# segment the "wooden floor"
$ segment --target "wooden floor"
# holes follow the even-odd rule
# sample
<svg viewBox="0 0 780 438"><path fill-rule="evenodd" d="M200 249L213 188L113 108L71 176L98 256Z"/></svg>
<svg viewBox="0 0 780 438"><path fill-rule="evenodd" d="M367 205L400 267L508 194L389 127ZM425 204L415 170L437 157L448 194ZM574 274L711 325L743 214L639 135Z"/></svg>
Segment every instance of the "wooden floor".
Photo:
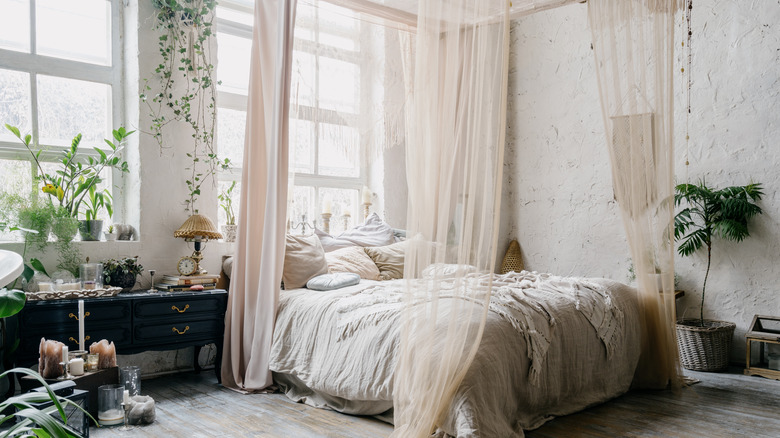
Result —
<svg viewBox="0 0 780 438"><path fill-rule="evenodd" d="M667 392L631 392L614 400L579 413L556 419L533 431L525 432L528 438L570 437L780 437L780 381L741 375L741 370L736 369L731 373L700 373L685 371L686 375L700 379L701 383L685 388L678 395ZM294 403L281 394L242 395L218 385L212 373L205 372L198 375L186 373L142 381L142 393L153 397L157 403L157 419L154 424L123 431L113 428L92 428L90 436L94 438L123 437L382 437L391 434L392 426L371 418L356 417Z"/></svg>

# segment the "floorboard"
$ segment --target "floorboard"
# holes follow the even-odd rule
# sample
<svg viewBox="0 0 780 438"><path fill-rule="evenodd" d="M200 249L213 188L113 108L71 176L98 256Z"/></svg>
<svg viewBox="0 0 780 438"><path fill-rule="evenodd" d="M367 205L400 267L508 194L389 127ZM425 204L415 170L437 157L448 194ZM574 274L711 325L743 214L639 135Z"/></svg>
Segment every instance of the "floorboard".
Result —
<svg viewBox="0 0 780 438"><path fill-rule="evenodd" d="M575 414L555 419L536 430L526 432L527 438L578 437L594 438L631 437L732 437L773 438L780 437L780 382L759 377L741 375L741 368L728 373L701 373L686 371L685 374L702 381L675 394L668 391L633 391L614 400ZM218 385L212 373L206 372L199 374L185 373L142 381L142 393L153 397L157 402L156 420L154 424L123 431L117 428L91 428L91 438L136 437L340 437L347 438L388 436L392 431L392 426L372 418L346 415L293 402L281 394L240 394Z"/></svg>

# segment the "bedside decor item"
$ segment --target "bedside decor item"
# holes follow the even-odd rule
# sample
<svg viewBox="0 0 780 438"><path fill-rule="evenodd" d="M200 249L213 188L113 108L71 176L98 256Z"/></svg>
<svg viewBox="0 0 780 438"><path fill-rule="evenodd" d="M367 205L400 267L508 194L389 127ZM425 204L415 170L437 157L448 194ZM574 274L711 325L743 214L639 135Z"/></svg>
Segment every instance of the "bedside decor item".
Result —
<svg viewBox="0 0 780 438"><path fill-rule="evenodd" d="M524 265L521 250L517 240L513 239L510 243L501 265L500 272L502 275L510 272L520 272L524 270Z"/></svg>
<svg viewBox="0 0 780 438"><path fill-rule="evenodd" d="M155 287L154 277L156 273L156 270L152 269L149 270L150 276L150 287L149 292L157 292L157 290Z"/></svg>
<svg viewBox="0 0 780 438"><path fill-rule="evenodd" d="M122 288L122 292L130 291L137 281L137 277L143 270L143 266L137 262L138 256L133 257L128 257L121 259L109 259L103 261L103 277L105 284Z"/></svg>
<svg viewBox="0 0 780 438"><path fill-rule="evenodd" d="M117 224L115 225L117 236L117 240L128 241L134 240L136 235L136 230L132 225L126 224Z"/></svg>
<svg viewBox="0 0 780 438"><path fill-rule="evenodd" d="M101 289L85 290L77 289L73 290L55 291L25 292L28 301L59 300L66 300L86 298L113 297L117 295L123 290L118 287L105 287Z"/></svg>
<svg viewBox="0 0 780 438"><path fill-rule="evenodd" d="M680 184L675 187L675 206L680 206L684 201L687 206L677 213L674 218L674 241L682 241L678 248L678 253L683 256L690 256L703 247L707 248L707 265L704 278L699 319L682 319L677 322L677 335L681 361L684 368L701 371L717 371L727 368L729 360L729 352L735 327L732 322L705 320L703 311L706 287L711 264L713 236L738 242L749 236L748 223L749 219L762 213L762 209L754 203L763 197L762 184L753 183L743 186L736 186L720 189L710 188L703 179L697 184Z"/></svg>
<svg viewBox="0 0 780 438"><path fill-rule="evenodd" d="M112 426L119 425L124 423L124 412L122 406L124 395L124 386L118 384L102 385L98 389L98 420L100 426Z"/></svg>
<svg viewBox="0 0 780 438"><path fill-rule="evenodd" d="M776 380L780 380L780 316L754 315L751 325L746 335L746 367L744 370L744 375L757 375ZM759 350L758 359L758 363L754 364L751 355L752 348L754 343L758 343Z"/></svg>
<svg viewBox="0 0 780 438"><path fill-rule="evenodd" d="M99 354L98 365L98 369L104 369L118 366L116 365L116 349L113 341L109 343L105 338L97 342L92 343L89 349L90 353L95 354Z"/></svg>
<svg viewBox="0 0 780 438"><path fill-rule="evenodd" d="M177 264L177 268L180 274L184 276L208 274L207 272L198 265L203 258L201 252L202 244L210 240L219 239L223 237L216 229L213 223L208 217L195 213L187 219L174 233L174 237L186 239L185 241L194 243L194 251L192 255L182 257Z"/></svg>
<svg viewBox="0 0 780 438"><path fill-rule="evenodd" d="M82 290L103 289L103 275L104 267L102 263L87 263L79 265L79 276L81 281L80 285Z"/></svg>
<svg viewBox="0 0 780 438"><path fill-rule="evenodd" d="M225 213L226 219L226 224L221 227L224 237L224 241L230 243L235 242L236 238L237 226L235 220L235 216L232 203L232 194L238 181L233 181L229 187L218 195L220 206Z"/></svg>
<svg viewBox="0 0 780 438"><path fill-rule="evenodd" d="M63 351L67 361L67 347L61 342L53 340L46 340L45 338L41 338L39 349L39 359L38 372L44 379L50 379L60 377L64 371L60 365L63 360Z"/></svg>
<svg viewBox="0 0 780 438"><path fill-rule="evenodd" d="M100 355L97 353L88 353L86 357L87 357L85 367L87 372L91 372L96 371L98 370L98 366L99 360Z"/></svg>
<svg viewBox="0 0 780 438"><path fill-rule="evenodd" d="M137 395L135 396L130 396L125 399L125 409L128 411L126 420L129 425L139 425L150 424L155 421L155 402L153 397Z"/></svg>

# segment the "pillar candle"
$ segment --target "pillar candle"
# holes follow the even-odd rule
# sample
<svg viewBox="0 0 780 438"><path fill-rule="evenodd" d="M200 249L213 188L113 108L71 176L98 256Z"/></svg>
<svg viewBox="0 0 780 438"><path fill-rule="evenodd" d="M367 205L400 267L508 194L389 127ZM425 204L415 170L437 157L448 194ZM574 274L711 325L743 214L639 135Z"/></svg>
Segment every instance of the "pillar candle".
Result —
<svg viewBox="0 0 780 438"><path fill-rule="evenodd" d="M68 348L67 346L63 346L61 352L61 362L63 362L67 363L69 359L68 356Z"/></svg>
<svg viewBox="0 0 780 438"><path fill-rule="evenodd" d="M370 189L366 186L364 186L362 192L362 203L365 204L370 204L371 202L371 193Z"/></svg>
<svg viewBox="0 0 780 438"><path fill-rule="evenodd" d="M70 373L75 376L79 376L84 374L84 362L82 358L75 358L70 361Z"/></svg>
<svg viewBox="0 0 780 438"><path fill-rule="evenodd" d="M330 214L332 213L332 202L330 198L328 197L327 196L324 200L324 202L323 213Z"/></svg>
<svg viewBox="0 0 780 438"><path fill-rule="evenodd" d="M79 334L79 350L86 350L85 339L84 314L84 300L78 300L78 312Z"/></svg>

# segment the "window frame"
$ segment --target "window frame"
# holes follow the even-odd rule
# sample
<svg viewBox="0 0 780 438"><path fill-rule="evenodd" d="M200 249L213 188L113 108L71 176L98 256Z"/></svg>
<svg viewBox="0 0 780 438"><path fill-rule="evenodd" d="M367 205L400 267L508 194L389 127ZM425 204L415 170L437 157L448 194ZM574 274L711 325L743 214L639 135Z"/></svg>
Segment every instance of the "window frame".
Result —
<svg viewBox="0 0 780 438"><path fill-rule="evenodd" d="M106 138L110 138L110 129L121 126L126 119L123 102L124 98L124 61L121 37L123 33L123 0L105 0L110 6L111 46L110 65L102 65L38 54L36 38L37 25L36 14L36 0L29 0L30 28L30 49L29 53L0 48L0 69L14 71L29 74L30 90L31 144L44 149L39 158L41 162L54 163L59 162L64 151L68 150L70 145L41 144L39 140L37 83L38 75L91 82L108 85L110 90L111 127L107 127ZM33 181L38 175L38 170L25 147L18 141L0 139L0 159L29 162ZM114 169L111 176L111 190L115 204L121 197L121 190L116 187L123 177L122 172ZM90 148L82 148L79 153L88 156L99 157L98 153ZM121 221L123 209L119 208L113 213L119 218L115 221ZM37 195L36 187L30 187L33 196Z"/></svg>
<svg viewBox="0 0 780 438"><path fill-rule="evenodd" d="M308 212L321 212L323 208L320 189L346 189L355 191L354 205L349 206L354 220L360 217L360 199L362 188L367 185L369 169L366 160L366 153L363 147L359 148L358 163L359 176L355 177L332 176L319 174L319 137L314 135L312 148L314 173L295 172L293 185L297 187L311 187L314 191L314 205L308 206ZM299 105L295 119L314 123L317 131L319 123L330 121L337 125L340 120L355 118L366 111L366 99L361 98L358 112L354 114L330 109L319 108L317 103L313 106ZM215 21L217 25L215 34L223 33L252 40L253 26L220 17L218 9ZM238 111L247 111L248 99L247 95L224 90L217 87L217 107ZM360 70L361 83L365 83L365 72L359 62L360 58L358 52L327 46L327 57L357 65ZM324 52L319 41L319 33L314 29L314 41L296 38L295 50L300 50L318 57ZM242 167L233 166L229 171L219 171L218 181L227 183L241 180ZM253 7L234 0L221 0L219 6L234 11L253 14ZM370 36L362 26L359 32L361 40ZM319 74L315 79L316 83L315 87L319 87ZM319 214L315 214L314 220L319 221ZM366 92L361 85L361 94ZM295 222L301 218L290 218ZM352 35L342 34L351 38ZM313 220L310 216L309 221Z"/></svg>

